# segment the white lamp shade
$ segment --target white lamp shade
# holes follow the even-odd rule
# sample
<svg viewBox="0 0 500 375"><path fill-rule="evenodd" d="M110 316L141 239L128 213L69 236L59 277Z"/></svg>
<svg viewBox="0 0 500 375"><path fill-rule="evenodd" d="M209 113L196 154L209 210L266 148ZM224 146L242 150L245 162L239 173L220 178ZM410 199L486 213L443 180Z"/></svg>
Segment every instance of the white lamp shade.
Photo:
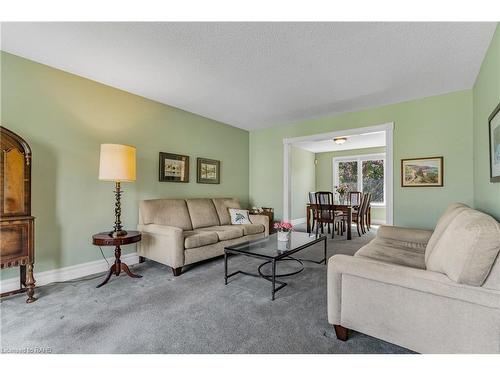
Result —
<svg viewBox="0 0 500 375"><path fill-rule="evenodd" d="M136 181L136 148L131 146L116 144L101 144L100 153L99 178L100 180L113 181Z"/></svg>

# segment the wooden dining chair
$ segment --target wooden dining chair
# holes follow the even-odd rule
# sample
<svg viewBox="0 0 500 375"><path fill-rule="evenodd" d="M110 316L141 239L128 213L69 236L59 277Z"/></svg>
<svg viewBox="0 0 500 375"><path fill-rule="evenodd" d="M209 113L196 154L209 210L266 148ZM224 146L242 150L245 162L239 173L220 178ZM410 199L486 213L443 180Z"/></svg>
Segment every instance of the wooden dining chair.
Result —
<svg viewBox="0 0 500 375"><path fill-rule="evenodd" d="M364 195L361 195L361 199L360 199L358 208L356 210L352 210L352 221L356 223L356 229L358 232L358 236L360 236L360 238L363 231L363 230L361 226L361 222L360 217L362 217L361 212L363 205L365 197Z"/></svg>
<svg viewBox="0 0 500 375"><path fill-rule="evenodd" d="M371 217L370 212L371 208L372 194L370 193L368 193L368 198L364 214L364 219L365 227L369 232L371 229Z"/></svg>
<svg viewBox="0 0 500 375"><path fill-rule="evenodd" d="M313 212L313 219L316 223L316 235L318 235L319 231L323 234L325 224L327 227L327 233L331 233L334 239L335 225L335 214L333 206L333 193L326 191L315 192L315 202L316 206ZM330 229L330 224L332 224L332 229Z"/></svg>
<svg viewBox="0 0 500 375"><path fill-rule="evenodd" d="M354 208L359 206L361 201L361 197L362 193L357 191L351 191L353 192L349 192L349 204Z"/></svg>
<svg viewBox="0 0 500 375"><path fill-rule="evenodd" d="M368 206L371 199L371 193L365 193L363 196L363 200L359 213L359 219L362 232L364 234L367 232L366 221Z"/></svg>
<svg viewBox="0 0 500 375"><path fill-rule="evenodd" d="M310 204L315 204L316 202L315 193L317 192L309 192L308 195L308 200ZM315 227L315 218L314 211L313 211L311 227L310 227L311 232L313 232Z"/></svg>

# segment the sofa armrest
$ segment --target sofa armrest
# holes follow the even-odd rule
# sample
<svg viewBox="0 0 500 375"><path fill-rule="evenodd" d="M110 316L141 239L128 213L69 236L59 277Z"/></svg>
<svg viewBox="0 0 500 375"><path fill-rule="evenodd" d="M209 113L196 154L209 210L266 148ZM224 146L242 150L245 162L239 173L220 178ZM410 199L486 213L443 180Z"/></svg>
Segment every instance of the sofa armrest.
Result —
<svg viewBox="0 0 500 375"><path fill-rule="evenodd" d="M348 256L337 254L330 258L328 264L327 284L328 304L328 319L331 324L340 324L340 318L342 295L342 279L347 276L358 277L366 280L400 287L416 291L467 302L491 308L500 309L500 291L484 288L455 283L445 275L440 273L381 262L369 258Z"/></svg>
<svg viewBox="0 0 500 375"><path fill-rule="evenodd" d="M250 214L249 217L249 218L253 225L254 224L260 224L264 225L265 229L265 235L266 237L269 236L270 230L269 225L270 225L269 221L269 217L265 215L254 215Z"/></svg>
<svg viewBox="0 0 500 375"><path fill-rule="evenodd" d="M387 226L383 225L379 227L377 233L377 237L379 238L404 242L423 244L427 244L434 231L430 230L414 229L401 227L391 226Z"/></svg>
<svg viewBox="0 0 500 375"><path fill-rule="evenodd" d="M176 227L153 224L139 224L137 227L142 234L142 239L138 246L138 251L139 255L156 261L174 268L182 267L184 264L184 242L183 229Z"/></svg>

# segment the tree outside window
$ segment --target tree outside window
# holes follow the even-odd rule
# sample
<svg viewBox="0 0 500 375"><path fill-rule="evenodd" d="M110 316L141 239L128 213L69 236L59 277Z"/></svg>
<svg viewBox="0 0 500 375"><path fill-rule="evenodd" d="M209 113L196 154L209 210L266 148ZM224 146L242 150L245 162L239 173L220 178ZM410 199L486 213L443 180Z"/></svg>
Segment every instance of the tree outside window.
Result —
<svg viewBox="0 0 500 375"><path fill-rule="evenodd" d="M348 191L359 191L372 194L372 203L385 204L384 197L385 193L384 178L384 158L378 155L371 158L368 156L359 156L341 160L335 161L336 167L336 172L334 185L344 184L348 186Z"/></svg>
<svg viewBox="0 0 500 375"><path fill-rule="evenodd" d="M344 184L348 186L348 191L356 191L358 182L358 165L357 161L349 161L345 162L339 162L338 168L339 172L339 183Z"/></svg>
<svg viewBox="0 0 500 375"><path fill-rule="evenodd" d="M367 160L362 162L362 179L363 193L372 193L372 202L377 203L384 203L384 160Z"/></svg>

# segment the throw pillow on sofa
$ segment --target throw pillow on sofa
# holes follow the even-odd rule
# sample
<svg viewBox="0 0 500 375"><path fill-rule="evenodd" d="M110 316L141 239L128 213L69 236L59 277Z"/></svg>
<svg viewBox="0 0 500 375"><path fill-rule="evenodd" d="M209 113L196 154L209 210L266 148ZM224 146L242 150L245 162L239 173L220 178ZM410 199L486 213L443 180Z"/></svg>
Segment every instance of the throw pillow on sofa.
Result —
<svg viewBox="0 0 500 375"><path fill-rule="evenodd" d="M229 209L229 211L231 219L231 224L235 225L248 224L252 224L249 218L249 212L248 210L238 209Z"/></svg>
<svg viewBox="0 0 500 375"><path fill-rule="evenodd" d="M488 215L469 208L460 211L443 232L426 261L427 270L444 273L452 280L456 282L473 286L481 286L487 277L500 250L500 225L495 219Z"/></svg>

